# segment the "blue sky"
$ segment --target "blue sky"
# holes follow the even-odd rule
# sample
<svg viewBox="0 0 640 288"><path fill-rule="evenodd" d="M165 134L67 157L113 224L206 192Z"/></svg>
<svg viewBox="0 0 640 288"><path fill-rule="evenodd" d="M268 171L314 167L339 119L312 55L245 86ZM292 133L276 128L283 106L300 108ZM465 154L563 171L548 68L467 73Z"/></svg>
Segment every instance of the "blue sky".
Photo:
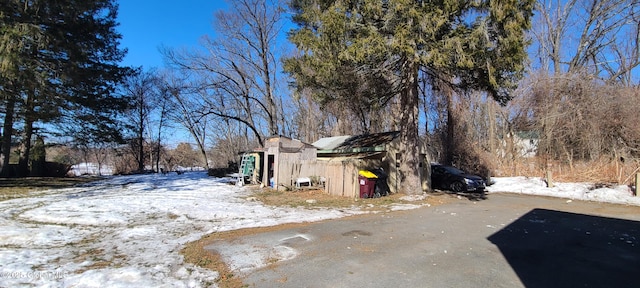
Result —
<svg viewBox="0 0 640 288"><path fill-rule="evenodd" d="M122 36L120 47L129 50L121 65L136 67L142 66L146 70L153 68L160 68L164 66L163 59L159 49L162 45L171 48L198 47L200 38L205 35L213 35L212 23L214 11L221 9L226 9L227 5L224 0L184 0L180 1L158 0L118 0L119 5L118 16L119 25L117 29ZM181 142L193 142L188 134L179 127L171 133L172 137L167 141L169 146L174 147Z"/></svg>
<svg viewBox="0 0 640 288"><path fill-rule="evenodd" d="M226 3L222 0L183 0L179 1L159 0L119 0L119 11L118 20L120 24L117 29L123 36L120 47L129 49L122 65L130 66L143 66L145 70L155 67L160 67L164 65L159 49L163 45L171 48L190 47L196 47L201 36L214 33L211 27L214 11L226 8Z"/></svg>

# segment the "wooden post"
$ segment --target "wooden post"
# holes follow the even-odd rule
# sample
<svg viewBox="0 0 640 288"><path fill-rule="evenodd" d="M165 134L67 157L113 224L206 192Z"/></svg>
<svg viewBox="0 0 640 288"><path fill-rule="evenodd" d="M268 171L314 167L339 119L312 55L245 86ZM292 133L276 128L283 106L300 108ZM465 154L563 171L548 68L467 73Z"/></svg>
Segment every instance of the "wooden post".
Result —
<svg viewBox="0 0 640 288"><path fill-rule="evenodd" d="M637 196L638 196L638 190L640 186L640 173L637 173L636 175L635 184L635 188L634 195Z"/></svg>
<svg viewBox="0 0 640 288"><path fill-rule="evenodd" d="M548 168L546 171L546 177L547 187L549 188L553 188L554 186L554 184L552 178L552 174L550 170Z"/></svg>

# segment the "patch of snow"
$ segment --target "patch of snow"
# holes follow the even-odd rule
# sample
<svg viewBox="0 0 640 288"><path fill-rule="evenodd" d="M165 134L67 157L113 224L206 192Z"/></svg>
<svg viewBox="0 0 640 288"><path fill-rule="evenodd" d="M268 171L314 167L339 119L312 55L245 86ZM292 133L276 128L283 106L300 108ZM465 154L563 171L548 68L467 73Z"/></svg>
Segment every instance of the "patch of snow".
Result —
<svg viewBox="0 0 640 288"><path fill-rule="evenodd" d="M409 202L416 201L421 201L427 198L428 197L424 194L419 194L421 195L406 195L399 198L400 200L407 201L411 201Z"/></svg>
<svg viewBox="0 0 640 288"><path fill-rule="evenodd" d="M271 226L286 223L318 221L361 213L356 210L316 209L268 207L257 201L248 201L249 191L243 188L226 184L224 180L206 176L206 172L189 172L184 174L115 176L83 187L58 190L29 197L0 201L0 272L0 287L11 287L27 285L57 287L203 287L213 285L219 274L187 263L179 252L186 243L197 240L208 233L252 227ZM58 273L65 277L31 277L36 273ZM290 258L290 253L281 249L273 252Z"/></svg>
<svg viewBox="0 0 640 288"><path fill-rule="evenodd" d="M409 204L394 204L390 205L390 211L395 211L410 210L419 208L424 206L423 205Z"/></svg>
<svg viewBox="0 0 640 288"><path fill-rule="evenodd" d="M99 165L95 163L80 163L72 166L70 172L73 176L90 175L113 175L113 167L109 165Z"/></svg>
<svg viewBox="0 0 640 288"><path fill-rule="evenodd" d="M489 192L506 192L545 196L558 197L573 200L580 200L632 205L640 206L640 197L634 196L630 187L624 185L620 185L612 188L594 188L594 183L555 183L555 187L551 188L547 187L545 182L542 178L536 177L503 177L491 178L496 182L485 189Z"/></svg>

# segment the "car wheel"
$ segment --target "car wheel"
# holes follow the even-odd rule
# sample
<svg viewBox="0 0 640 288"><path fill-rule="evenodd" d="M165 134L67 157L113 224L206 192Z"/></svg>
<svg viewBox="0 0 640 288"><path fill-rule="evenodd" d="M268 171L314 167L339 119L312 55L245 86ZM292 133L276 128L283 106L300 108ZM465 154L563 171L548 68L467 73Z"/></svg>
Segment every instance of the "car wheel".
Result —
<svg viewBox="0 0 640 288"><path fill-rule="evenodd" d="M463 192L464 188L464 184L460 182L453 182L452 184L451 182L450 189L454 192Z"/></svg>

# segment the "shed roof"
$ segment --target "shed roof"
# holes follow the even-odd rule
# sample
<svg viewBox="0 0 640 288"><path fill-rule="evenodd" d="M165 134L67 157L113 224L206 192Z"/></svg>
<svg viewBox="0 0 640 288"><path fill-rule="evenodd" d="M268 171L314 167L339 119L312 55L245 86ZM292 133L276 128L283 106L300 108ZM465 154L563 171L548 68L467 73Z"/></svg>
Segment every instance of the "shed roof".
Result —
<svg viewBox="0 0 640 288"><path fill-rule="evenodd" d="M388 144L389 143L400 135L400 131L393 131L391 132L387 132L371 134L364 134L360 135L352 136L348 138L341 144L336 147L336 149L348 149L370 147L375 147Z"/></svg>
<svg viewBox="0 0 640 288"><path fill-rule="evenodd" d="M382 151L384 150L383 146L391 142L400 135L400 131L358 135L352 136L340 136L323 138L313 143L314 146L318 147L320 153L354 153Z"/></svg>
<svg viewBox="0 0 640 288"><path fill-rule="evenodd" d="M324 150L332 150L336 148L352 136L350 135L347 135L343 136L338 136L332 137L322 138L311 144L313 145L319 149Z"/></svg>

